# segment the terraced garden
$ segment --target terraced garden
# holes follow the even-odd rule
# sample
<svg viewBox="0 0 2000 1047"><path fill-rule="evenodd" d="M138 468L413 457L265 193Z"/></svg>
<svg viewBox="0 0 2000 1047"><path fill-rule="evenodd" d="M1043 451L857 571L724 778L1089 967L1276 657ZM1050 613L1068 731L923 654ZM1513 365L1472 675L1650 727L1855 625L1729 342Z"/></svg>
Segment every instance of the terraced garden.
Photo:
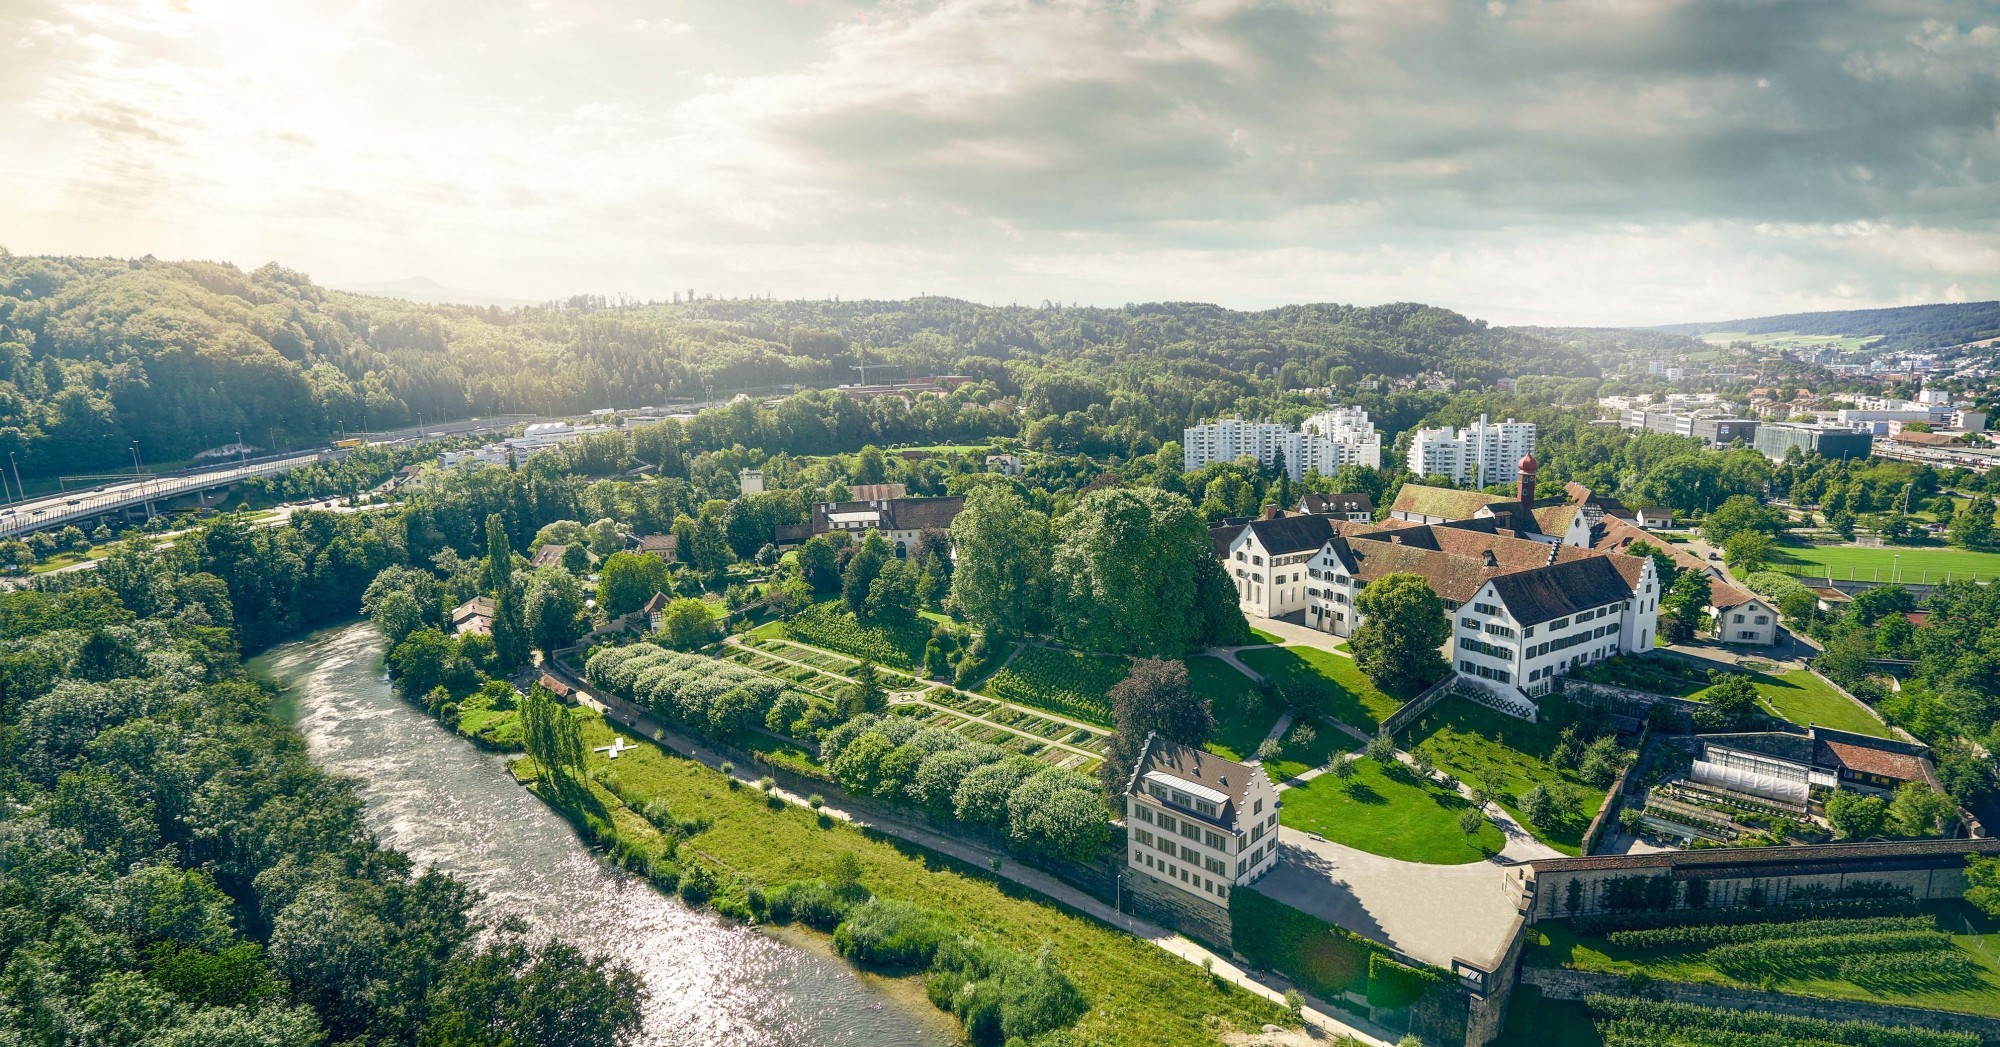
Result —
<svg viewBox="0 0 2000 1047"><path fill-rule="evenodd" d="M1541 841L1567 854L1578 854L1582 835L1605 798L1605 790L1592 788L1575 775L1554 766L1550 759L1559 740L1567 706L1557 698L1543 700L1543 720L1531 724L1455 696L1440 702L1411 725L1402 741L1407 751L1428 753L1438 768L1464 782L1486 789L1495 801L1525 825L1519 806L1520 797L1536 786L1569 792L1579 801L1568 817L1553 826L1528 826Z"/></svg>
<svg viewBox="0 0 2000 1047"><path fill-rule="evenodd" d="M1051 712L926 683L909 698L896 698L895 710L970 739L1041 759L1052 764L1091 773L1099 766L1108 731L1069 721ZM854 659L792 640L764 637L726 645L724 656L730 661L778 678L802 690L837 701L851 682L849 675L859 664ZM920 682L901 674L882 669L883 685L893 690Z"/></svg>
<svg viewBox="0 0 2000 1047"><path fill-rule="evenodd" d="M1030 645L1023 648L981 688L982 693L1016 704L1044 709L1063 716L1106 727L1114 723L1107 694L1129 671L1130 662L1123 657L1091 655L1055 648Z"/></svg>

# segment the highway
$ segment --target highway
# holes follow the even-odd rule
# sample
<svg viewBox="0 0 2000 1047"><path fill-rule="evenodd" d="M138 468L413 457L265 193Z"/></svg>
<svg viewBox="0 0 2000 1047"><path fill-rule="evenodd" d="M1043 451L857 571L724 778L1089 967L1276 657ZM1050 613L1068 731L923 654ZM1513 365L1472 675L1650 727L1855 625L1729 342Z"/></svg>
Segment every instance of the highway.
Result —
<svg viewBox="0 0 2000 1047"><path fill-rule="evenodd" d="M229 484L253 477L273 475L319 461L322 453L318 450L183 475L151 477L113 483L102 487L65 492L0 506L0 537L13 536L90 518L109 512Z"/></svg>

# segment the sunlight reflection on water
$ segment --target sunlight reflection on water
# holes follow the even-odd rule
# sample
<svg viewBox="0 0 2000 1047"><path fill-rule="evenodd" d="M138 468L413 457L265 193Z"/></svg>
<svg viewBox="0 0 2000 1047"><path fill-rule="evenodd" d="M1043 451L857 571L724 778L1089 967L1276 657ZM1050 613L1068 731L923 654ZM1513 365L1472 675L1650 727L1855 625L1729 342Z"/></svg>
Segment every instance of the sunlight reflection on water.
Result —
<svg viewBox="0 0 2000 1047"><path fill-rule="evenodd" d="M834 957L807 952L707 913L693 912L634 877L596 860L559 817L512 781L501 757L478 750L391 694L381 664L383 641L366 625L349 625L280 647L255 661L258 669L291 688L296 723L322 767L353 780L367 807L366 822L385 845L406 852L419 867L435 865L485 893L480 912L489 922L519 914L537 930L563 933L581 946L624 960L642 975L650 991L643 1042L649 1045L745 1045L749 1047L938 1047L956 1040L944 1018L916 1000L901 999Z"/></svg>

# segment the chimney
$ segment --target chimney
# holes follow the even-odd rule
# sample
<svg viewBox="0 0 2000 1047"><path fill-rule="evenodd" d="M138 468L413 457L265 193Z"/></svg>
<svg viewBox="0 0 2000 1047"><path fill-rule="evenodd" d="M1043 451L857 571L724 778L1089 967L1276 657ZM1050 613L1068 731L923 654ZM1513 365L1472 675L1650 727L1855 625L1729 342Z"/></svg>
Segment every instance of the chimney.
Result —
<svg viewBox="0 0 2000 1047"><path fill-rule="evenodd" d="M1389 537L1390 543L1393 544L1399 545L1403 543L1403 539L1402 535L1392 532Z"/></svg>
<svg viewBox="0 0 2000 1047"><path fill-rule="evenodd" d="M1277 504L1273 503L1268 503L1263 506L1261 517L1262 520L1273 520L1279 518L1281 510Z"/></svg>

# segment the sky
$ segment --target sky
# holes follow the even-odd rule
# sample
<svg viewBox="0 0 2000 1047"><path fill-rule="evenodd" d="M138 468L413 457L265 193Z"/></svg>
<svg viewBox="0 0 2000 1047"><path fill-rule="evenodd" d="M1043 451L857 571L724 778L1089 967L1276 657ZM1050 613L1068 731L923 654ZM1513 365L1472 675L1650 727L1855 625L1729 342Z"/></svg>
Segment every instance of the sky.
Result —
<svg viewBox="0 0 2000 1047"><path fill-rule="evenodd" d="M990 303L1204 301L1245 309L1299 302L1427 301L1498 323L1644 324L2000 297L2000 0L1186 0L131 0L0 0L0 245L16 252L279 262L339 287L419 276L484 294L535 300L578 294L897 298L928 292Z"/></svg>

